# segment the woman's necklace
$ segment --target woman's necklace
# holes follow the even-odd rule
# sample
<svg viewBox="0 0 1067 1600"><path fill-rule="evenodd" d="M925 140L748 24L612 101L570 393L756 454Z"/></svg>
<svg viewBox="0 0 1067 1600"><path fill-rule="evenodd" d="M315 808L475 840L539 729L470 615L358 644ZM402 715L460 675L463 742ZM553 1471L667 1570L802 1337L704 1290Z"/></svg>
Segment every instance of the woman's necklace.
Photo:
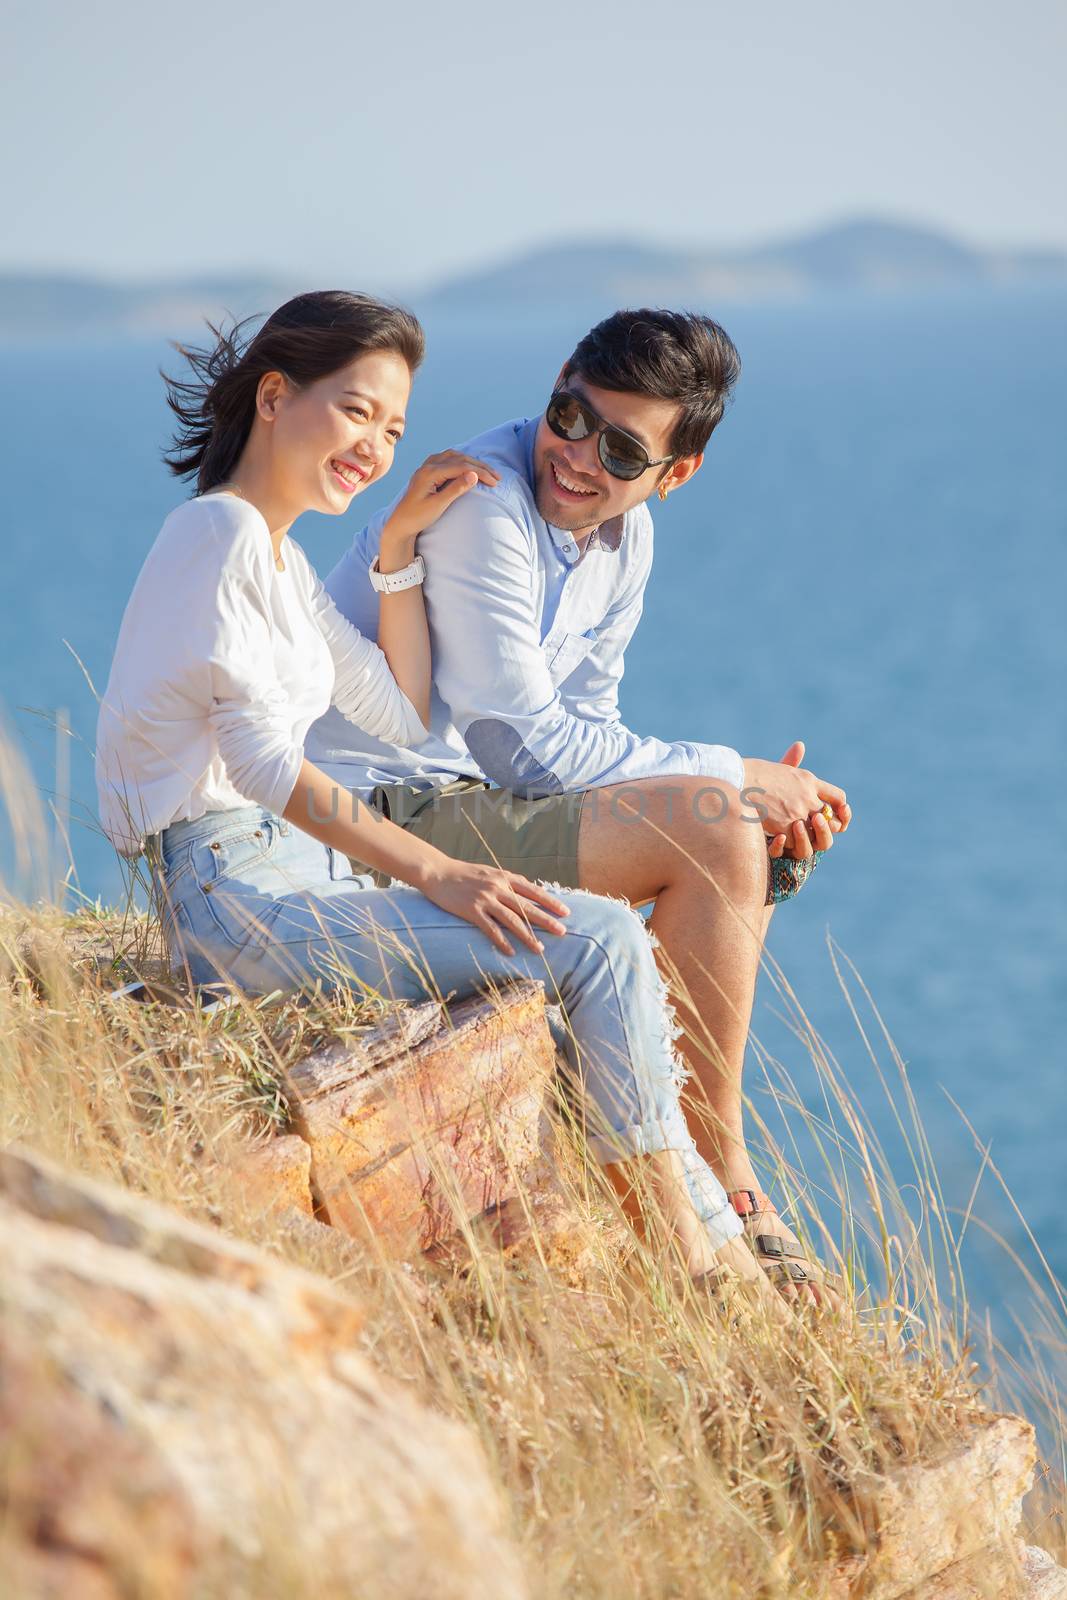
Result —
<svg viewBox="0 0 1067 1600"><path fill-rule="evenodd" d="M220 492L227 491L231 492L243 500L246 498L238 485L230 480L215 487L211 492ZM276 554L274 558L275 567L277 571L284 573L286 569L285 564L280 555Z"/></svg>

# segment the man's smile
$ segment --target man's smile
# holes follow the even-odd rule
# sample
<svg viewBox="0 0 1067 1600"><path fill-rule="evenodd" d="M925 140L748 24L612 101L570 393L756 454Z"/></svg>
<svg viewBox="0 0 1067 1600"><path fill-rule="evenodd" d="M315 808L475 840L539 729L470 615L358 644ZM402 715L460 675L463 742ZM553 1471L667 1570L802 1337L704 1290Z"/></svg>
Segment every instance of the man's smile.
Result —
<svg viewBox="0 0 1067 1600"><path fill-rule="evenodd" d="M565 499L576 501L596 496L600 492L594 487L584 488L575 480L561 470L555 461L551 459L550 464L554 485L558 493Z"/></svg>

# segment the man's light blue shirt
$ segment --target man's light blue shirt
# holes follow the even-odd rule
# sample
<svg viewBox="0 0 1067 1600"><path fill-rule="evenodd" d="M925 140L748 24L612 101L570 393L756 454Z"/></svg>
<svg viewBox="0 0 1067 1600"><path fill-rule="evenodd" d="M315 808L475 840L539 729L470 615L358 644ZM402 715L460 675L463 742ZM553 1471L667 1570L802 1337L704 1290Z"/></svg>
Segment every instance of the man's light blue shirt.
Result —
<svg viewBox="0 0 1067 1600"><path fill-rule="evenodd" d="M507 422L467 443L462 449L497 469L501 480L493 488L479 484L452 504L417 542L426 564L425 597L434 658L430 738L416 749L395 749L360 731L333 708L309 730L305 755L339 783L366 798L377 784L405 782L427 787L467 775L531 799L653 776L694 775L743 787L743 761L730 747L638 736L623 725L617 701L625 650L640 617L653 554L653 526L645 504L602 526L582 551L572 534L547 524L536 509L532 450L539 420ZM324 583L344 615L372 640L377 636L378 598L368 577L391 506L369 523Z"/></svg>

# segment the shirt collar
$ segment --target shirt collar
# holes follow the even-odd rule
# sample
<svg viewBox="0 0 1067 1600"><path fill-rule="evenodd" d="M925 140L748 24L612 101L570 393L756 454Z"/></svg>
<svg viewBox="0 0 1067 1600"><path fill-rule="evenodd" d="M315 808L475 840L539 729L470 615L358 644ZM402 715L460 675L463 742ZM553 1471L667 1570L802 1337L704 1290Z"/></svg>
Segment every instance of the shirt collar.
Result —
<svg viewBox="0 0 1067 1600"><path fill-rule="evenodd" d="M600 525L593 536L591 542L595 542L600 548L613 552L617 552L622 542L625 525L625 514L619 514Z"/></svg>

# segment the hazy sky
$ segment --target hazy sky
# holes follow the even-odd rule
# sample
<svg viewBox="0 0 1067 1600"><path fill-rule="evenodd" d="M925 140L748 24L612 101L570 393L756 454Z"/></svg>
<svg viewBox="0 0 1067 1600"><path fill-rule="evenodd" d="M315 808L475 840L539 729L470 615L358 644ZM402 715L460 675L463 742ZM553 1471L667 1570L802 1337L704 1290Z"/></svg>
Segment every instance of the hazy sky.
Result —
<svg viewBox="0 0 1067 1600"><path fill-rule="evenodd" d="M57 5L52 0L6 0L0 76L0 266L96 271L119 278L233 270L404 288L559 236L621 234L672 241L739 242L851 213L888 213L943 225L977 242L1067 244L1067 0L736 0L557 0L341 5L329 0L184 0L165 6L139 0Z"/></svg>

